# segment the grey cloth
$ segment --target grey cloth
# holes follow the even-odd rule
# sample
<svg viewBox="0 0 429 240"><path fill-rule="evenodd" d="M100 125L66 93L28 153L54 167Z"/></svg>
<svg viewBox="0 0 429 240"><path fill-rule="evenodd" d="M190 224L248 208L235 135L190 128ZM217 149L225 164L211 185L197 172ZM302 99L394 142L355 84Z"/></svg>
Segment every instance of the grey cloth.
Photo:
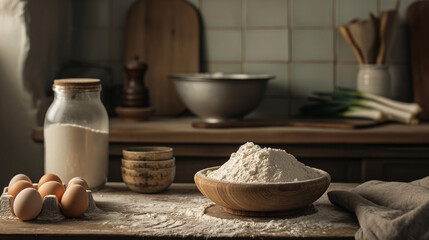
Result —
<svg viewBox="0 0 429 240"><path fill-rule="evenodd" d="M332 203L343 207L352 212L354 212L359 222L360 228L355 234L355 238L368 240L375 239L429 239L429 177L427 177L410 183L398 182L368 181L358 186L349 192L347 191L332 191L327 194Z"/></svg>

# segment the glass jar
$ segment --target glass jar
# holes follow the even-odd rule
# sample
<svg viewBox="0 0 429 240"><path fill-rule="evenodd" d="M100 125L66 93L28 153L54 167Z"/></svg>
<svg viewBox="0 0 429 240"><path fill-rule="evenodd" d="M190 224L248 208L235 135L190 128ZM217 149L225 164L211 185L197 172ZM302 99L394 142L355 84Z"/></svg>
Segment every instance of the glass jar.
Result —
<svg viewBox="0 0 429 240"><path fill-rule="evenodd" d="M108 168L108 142L109 122L106 110L100 99L101 85L99 79L60 79L54 81L53 90L55 94L54 100L46 113L44 125L45 155L45 173L52 173L58 175L66 184L72 177L81 177L87 181L89 188L93 189L103 187L107 180Z"/></svg>
<svg viewBox="0 0 429 240"><path fill-rule="evenodd" d="M389 98L391 94L390 85L390 76L387 65L364 64L359 66L359 71L357 77L357 90L374 94Z"/></svg>

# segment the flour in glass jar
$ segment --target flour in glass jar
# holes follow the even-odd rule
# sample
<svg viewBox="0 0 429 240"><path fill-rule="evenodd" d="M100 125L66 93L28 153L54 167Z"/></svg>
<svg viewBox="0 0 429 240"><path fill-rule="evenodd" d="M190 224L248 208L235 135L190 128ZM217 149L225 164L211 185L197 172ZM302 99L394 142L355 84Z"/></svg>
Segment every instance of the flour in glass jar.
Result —
<svg viewBox="0 0 429 240"><path fill-rule="evenodd" d="M74 124L53 124L44 129L45 147L45 172L53 173L57 175L66 183L73 177L81 177L86 180L90 188L94 188L103 185L106 179L108 168L108 133L101 131L92 129Z"/></svg>
<svg viewBox="0 0 429 240"><path fill-rule="evenodd" d="M298 161L294 156L281 149L263 148L251 142L248 142L240 147L237 152L231 154L231 158L217 170L207 173L208 177L218 180L241 183L262 183L285 182L290 182L306 180L320 177L320 173L315 170Z"/></svg>

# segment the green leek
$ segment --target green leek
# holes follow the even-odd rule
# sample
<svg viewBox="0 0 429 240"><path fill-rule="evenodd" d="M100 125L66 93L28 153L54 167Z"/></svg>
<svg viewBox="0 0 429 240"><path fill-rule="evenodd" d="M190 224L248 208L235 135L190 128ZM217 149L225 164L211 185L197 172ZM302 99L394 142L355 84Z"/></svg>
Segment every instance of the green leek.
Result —
<svg viewBox="0 0 429 240"><path fill-rule="evenodd" d="M343 88L339 87L337 92L344 95L352 97L354 97L376 101L382 104L395 108L399 109L403 111L409 112L416 115L422 111L422 109L418 104L414 103L406 103L397 101L384 97L373 94L360 91L350 90L352 89Z"/></svg>

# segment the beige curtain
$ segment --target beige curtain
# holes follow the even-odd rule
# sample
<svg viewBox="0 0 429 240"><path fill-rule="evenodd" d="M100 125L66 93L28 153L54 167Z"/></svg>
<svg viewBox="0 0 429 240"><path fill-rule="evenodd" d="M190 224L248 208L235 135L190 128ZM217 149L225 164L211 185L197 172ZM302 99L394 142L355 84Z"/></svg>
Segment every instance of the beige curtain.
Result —
<svg viewBox="0 0 429 240"><path fill-rule="evenodd" d="M71 4L69 0L0 0L0 154L0 185L5 186L13 175L20 173L25 173L35 181L43 174L43 144L34 142L31 138L31 132L34 127L43 123L44 114L49 103L46 94L48 83L52 81L57 70L70 54L71 24Z"/></svg>

